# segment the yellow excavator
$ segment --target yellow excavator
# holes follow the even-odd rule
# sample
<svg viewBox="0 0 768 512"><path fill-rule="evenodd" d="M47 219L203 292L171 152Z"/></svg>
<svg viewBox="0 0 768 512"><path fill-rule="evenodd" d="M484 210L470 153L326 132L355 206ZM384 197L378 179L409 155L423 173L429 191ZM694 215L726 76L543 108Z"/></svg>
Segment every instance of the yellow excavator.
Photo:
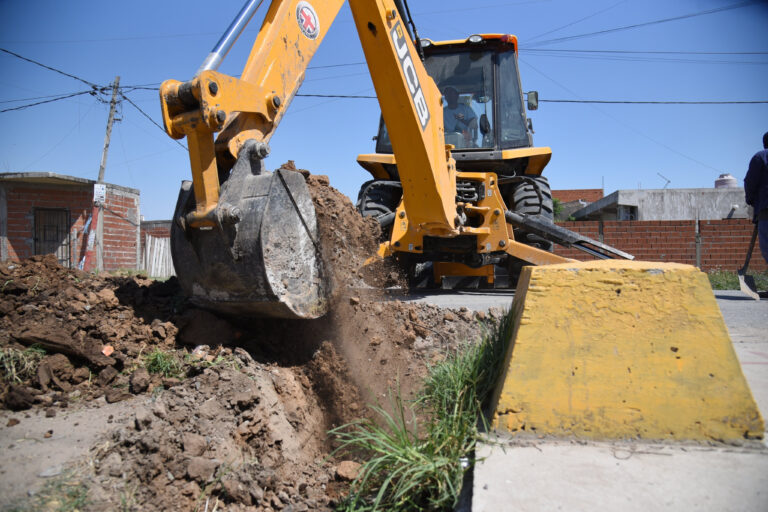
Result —
<svg viewBox="0 0 768 512"><path fill-rule="evenodd" d="M763 437L764 424L744 378L706 276L694 267L671 263L622 261L574 262L547 251L550 240L601 256L632 257L552 224L548 188L540 173L551 155L548 148L532 148L517 69L517 39L508 35L473 35L463 41L434 42L419 39L404 0L348 0L382 111L376 154L359 156L358 160L374 177L360 191L359 208L364 215L375 215L386 231L378 255L394 258L407 267L431 262L436 281L466 276L493 282L497 266L528 262L521 270L512 312L514 328L491 406L496 431L608 439L681 439L733 441ZM193 180L183 183L176 206L171 242L174 264L181 285L196 304L225 313L306 319L319 317L328 310L329 293L313 203L303 176L298 172L264 170L269 140L302 82L308 64L344 0L273 0L240 79L216 72L216 68L262 0L250 0L190 81L164 81L160 92L165 130L175 139L187 137Z"/></svg>
<svg viewBox="0 0 768 512"><path fill-rule="evenodd" d="M394 258L413 273L417 265L430 262L435 282L468 277L493 286L497 269L525 263L538 265L571 261L551 253L551 241L577 247L603 258L612 255L631 259L630 255L553 225L550 188L541 174L551 155L550 148L533 148L517 66L517 38L508 34L472 35L465 40L438 42L419 38L404 0L348 0L382 112L376 154L358 156L359 163L374 177L361 188L357 204L363 215L376 217L386 233L377 254ZM240 79L218 73L216 68L263 1L249 0L190 81L166 80L159 89L165 128L171 138L187 138L193 179L182 184L173 219L172 254L179 281L194 303L228 314L249 314L289 318L316 318L326 313L329 288L320 254L315 212L304 178L298 173L281 170L269 173L264 165L270 138L303 81L307 66L340 9L343 0L272 0Z"/></svg>

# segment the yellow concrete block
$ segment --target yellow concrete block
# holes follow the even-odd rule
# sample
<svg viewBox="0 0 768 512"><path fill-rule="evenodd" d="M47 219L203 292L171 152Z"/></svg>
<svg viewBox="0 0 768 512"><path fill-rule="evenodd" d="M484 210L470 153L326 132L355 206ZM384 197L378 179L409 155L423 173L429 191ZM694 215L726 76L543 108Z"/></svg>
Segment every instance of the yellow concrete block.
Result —
<svg viewBox="0 0 768 512"><path fill-rule="evenodd" d="M606 439L678 439L730 441L747 438L762 438L764 424L744 377L706 275L694 267L680 264L614 260L593 262L573 263L524 268L518 285L514 308L516 325L506 360L506 371L494 398L494 427L500 431Z"/></svg>

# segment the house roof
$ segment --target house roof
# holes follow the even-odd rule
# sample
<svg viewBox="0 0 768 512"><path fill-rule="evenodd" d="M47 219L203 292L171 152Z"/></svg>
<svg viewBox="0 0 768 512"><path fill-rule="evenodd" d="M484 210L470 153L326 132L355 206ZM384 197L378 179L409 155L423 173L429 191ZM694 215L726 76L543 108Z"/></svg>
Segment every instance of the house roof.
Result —
<svg viewBox="0 0 768 512"><path fill-rule="evenodd" d="M98 182L89 179L59 174L51 172L20 172L16 173L0 173L0 182L12 182L38 184L45 184L67 186L79 186L86 185L91 186ZM140 191L136 189L108 183L106 183L107 188L118 190L139 195Z"/></svg>

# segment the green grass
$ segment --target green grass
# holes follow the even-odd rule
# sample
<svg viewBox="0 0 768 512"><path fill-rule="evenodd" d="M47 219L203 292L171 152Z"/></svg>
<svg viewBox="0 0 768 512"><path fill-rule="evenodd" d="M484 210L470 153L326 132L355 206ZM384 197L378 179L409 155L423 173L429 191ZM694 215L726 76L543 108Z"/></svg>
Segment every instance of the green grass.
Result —
<svg viewBox="0 0 768 512"><path fill-rule="evenodd" d="M557 199L558 198L554 198L552 199L553 203L553 214L555 219L557 220L561 220L560 218L564 209L561 200Z"/></svg>
<svg viewBox="0 0 768 512"><path fill-rule="evenodd" d="M166 378L181 378L185 373L182 361L172 352L168 352L164 351L159 348L156 348L144 357L145 366L148 372L154 374L161 374Z"/></svg>
<svg viewBox="0 0 768 512"><path fill-rule="evenodd" d="M736 272L718 270L707 272L712 288L716 290L739 290L740 288L738 277ZM747 274L753 276L758 290L764 290L768 289L768 271L758 272L754 272L748 271Z"/></svg>
<svg viewBox="0 0 768 512"><path fill-rule="evenodd" d="M75 512L83 510L89 503L87 485L71 471L46 482L40 491L22 505L17 505L10 508L7 512L31 512L35 511L60 512Z"/></svg>
<svg viewBox="0 0 768 512"><path fill-rule="evenodd" d="M357 511L377 510L390 511L452 510L457 501L464 475L470 464L480 432L478 427L484 424L483 410L496 382L512 330L512 315L508 312L500 322L487 333L479 343L467 346L463 352L454 354L431 369L415 402L408 405L397 392L391 393L393 414L374 406L379 421L361 420L330 431L339 443L339 452L364 454L365 458L358 478L352 483L350 497L340 505L340 510ZM422 418L423 426L417 425L417 418Z"/></svg>
<svg viewBox="0 0 768 512"><path fill-rule="evenodd" d="M11 384L18 384L35 376L40 362L46 353L44 349L34 345L23 350L8 347L0 349L0 377Z"/></svg>

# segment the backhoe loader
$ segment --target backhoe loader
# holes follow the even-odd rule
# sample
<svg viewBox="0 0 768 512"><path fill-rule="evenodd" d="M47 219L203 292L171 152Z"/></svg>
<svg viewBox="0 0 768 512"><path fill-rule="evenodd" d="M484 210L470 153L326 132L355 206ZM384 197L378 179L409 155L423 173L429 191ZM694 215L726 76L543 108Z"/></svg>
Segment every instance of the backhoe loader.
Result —
<svg viewBox="0 0 768 512"><path fill-rule="evenodd" d="M359 202L363 215L375 215L387 233L377 253L382 257L393 257L409 269L422 262L433 262L436 281L451 275L477 277L492 285L498 266L522 261L536 265L571 261L549 252L548 240L584 249L600 257L629 255L555 226L551 221L551 195L541 172L551 156L550 148L534 148L524 110L517 66L517 38L510 35L473 35L462 41L435 42L419 38L404 0L348 0L382 113L376 154L359 156L358 160L375 178L362 187ZM326 313L330 289L320 254L315 213L304 179L299 173L265 170L269 141L304 78L306 68L341 7L343 0L272 0L240 79L217 73L216 68L262 1L248 1L191 81L166 80L159 90L166 133L176 139L187 137L193 181L183 183L176 206L171 242L174 265L181 284L196 304L228 314L246 314L290 318L316 318ZM446 132L442 96L465 104L463 121ZM515 239L524 234L527 244Z"/></svg>

